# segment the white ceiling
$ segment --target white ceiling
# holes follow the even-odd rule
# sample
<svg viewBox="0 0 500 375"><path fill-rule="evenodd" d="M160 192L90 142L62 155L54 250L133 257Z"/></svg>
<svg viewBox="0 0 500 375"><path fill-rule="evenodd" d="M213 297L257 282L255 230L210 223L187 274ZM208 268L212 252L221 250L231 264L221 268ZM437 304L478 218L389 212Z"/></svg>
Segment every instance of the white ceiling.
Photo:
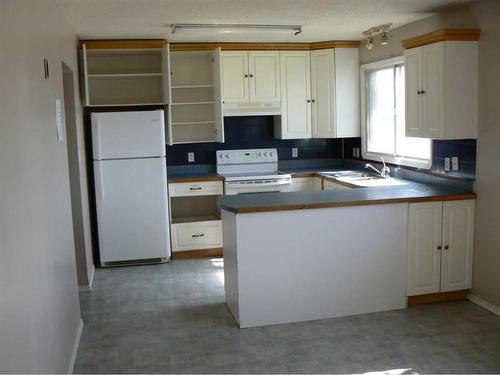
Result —
<svg viewBox="0 0 500 375"><path fill-rule="evenodd" d="M68 21L73 25L80 38L164 38L171 41L297 41L307 42L329 40L360 40L362 31L380 24L391 23L396 27L430 16L437 8L468 2L471 0L58 0L67 16ZM169 25L174 23L217 24L266 24L299 25L303 26L303 33L297 36L289 35L259 35L183 34L171 34Z"/></svg>

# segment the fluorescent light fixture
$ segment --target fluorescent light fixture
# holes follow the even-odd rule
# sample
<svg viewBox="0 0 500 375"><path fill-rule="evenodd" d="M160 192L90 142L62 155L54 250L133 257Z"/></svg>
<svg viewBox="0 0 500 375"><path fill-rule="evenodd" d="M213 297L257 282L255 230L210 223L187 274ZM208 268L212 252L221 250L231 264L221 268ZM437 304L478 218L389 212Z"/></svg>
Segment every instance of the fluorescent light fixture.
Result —
<svg viewBox="0 0 500 375"><path fill-rule="evenodd" d="M242 24L174 24L170 27L172 28L172 33L208 33L231 34L259 33L280 34L290 34L297 35L302 32L301 26L275 25L264 25Z"/></svg>

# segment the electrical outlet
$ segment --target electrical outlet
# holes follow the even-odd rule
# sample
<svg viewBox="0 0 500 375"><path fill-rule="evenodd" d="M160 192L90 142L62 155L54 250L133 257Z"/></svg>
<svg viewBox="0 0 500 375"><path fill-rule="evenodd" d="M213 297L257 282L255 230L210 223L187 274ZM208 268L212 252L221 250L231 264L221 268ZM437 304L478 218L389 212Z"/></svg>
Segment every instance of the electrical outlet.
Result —
<svg viewBox="0 0 500 375"><path fill-rule="evenodd" d="M357 149L358 148L354 147L352 149L352 157L355 158L357 157Z"/></svg>
<svg viewBox="0 0 500 375"><path fill-rule="evenodd" d="M356 152L356 158L358 158L359 160L360 156L360 148L358 147L355 148Z"/></svg>
<svg viewBox="0 0 500 375"><path fill-rule="evenodd" d="M450 158L448 157L446 157L444 163L444 169L447 173L448 172L450 171Z"/></svg>
<svg viewBox="0 0 500 375"><path fill-rule="evenodd" d="M195 160L195 156L194 152L188 152L188 161L189 163L193 163Z"/></svg>
<svg viewBox="0 0 500 375"><path fill-rule="evenodd" d="M452 170L454 171L458 171L459 169L459 158L455 156L451 158L452 162Z"/></svg>
<svg viewBox="0 0 500 375"><path fill-rule="evenodd" d="M298 156L298 148L292 148L292 158L297 158Z"/></svg>

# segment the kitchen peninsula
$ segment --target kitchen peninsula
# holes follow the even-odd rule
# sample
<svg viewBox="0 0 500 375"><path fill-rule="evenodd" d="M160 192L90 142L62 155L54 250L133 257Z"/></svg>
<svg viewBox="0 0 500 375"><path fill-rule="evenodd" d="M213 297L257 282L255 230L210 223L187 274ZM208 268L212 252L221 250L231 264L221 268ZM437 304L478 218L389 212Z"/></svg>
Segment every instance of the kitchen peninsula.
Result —
<svg viewBox="0 0 500 375"><path fill-rule="evenodd" d="M430 272L424 271L424 277L415 277L409 264L414 262L408 249L415 241L414 232L424 237L418 244L433 246L434 236L423 233L429 220L426 214L442 210L444 218L450 211L453 224L444 223L442 227L459 226L449 233L461 237L451 241L456 248L454 257L458 259L449 269L450 286L447 290L468 289L471 262L467 248L461 248L460 243L469 244L472 240L472 232L464 229L474 225L469 211L476 194L445 187L409 182L399 186L302 192L253 194L220 197L218 202L222 212L226 303L241 328L327 318L405 308L407 304L407 296L417 294Z"/></svg>

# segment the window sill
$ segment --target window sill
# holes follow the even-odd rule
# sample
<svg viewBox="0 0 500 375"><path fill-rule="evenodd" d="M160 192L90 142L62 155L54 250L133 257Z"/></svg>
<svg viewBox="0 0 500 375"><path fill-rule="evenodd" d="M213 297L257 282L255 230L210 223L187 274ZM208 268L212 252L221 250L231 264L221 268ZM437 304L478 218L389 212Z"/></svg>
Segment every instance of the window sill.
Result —
<svg viewBox="0 0 500 375"><path fill-rule="evenodd" d="M425 161L417 159L397 157L395 157L388 155L373 153L362 153L363 159L381 162L381 157L383 157L386 162L392 164L417 168L424 169L430 169L432 166L432 160Z"/></svg>

